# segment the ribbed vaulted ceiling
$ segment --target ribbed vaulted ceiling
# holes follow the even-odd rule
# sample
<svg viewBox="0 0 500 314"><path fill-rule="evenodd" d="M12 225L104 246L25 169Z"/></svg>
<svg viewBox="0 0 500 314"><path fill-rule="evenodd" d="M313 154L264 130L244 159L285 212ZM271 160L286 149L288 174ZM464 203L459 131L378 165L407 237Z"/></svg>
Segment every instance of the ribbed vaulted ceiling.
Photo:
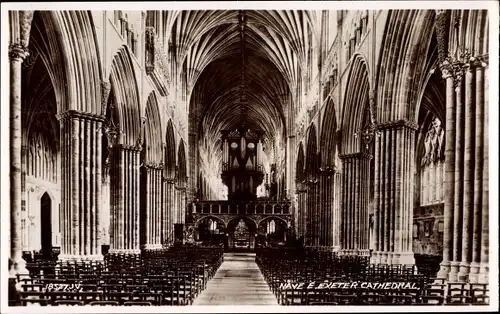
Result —
<svg viewBox="0 0 500 314"><path fill-rule="evenodd" d="M245 11L244 43L244 54L242 50L240 17L243 11L229 10L227 11L198 11L164 12L163 18L171 32L166 32L167 40L173 44L180 68L176 70L185 75L190 96L190 111L198 113L202 120L197 122L197 131L207 136L211 140L216 141L223 129L236 128L243 118L249 127L264 130L270 138L285 130L284 112L288 109L280 103L279 97L290 92L299 82L300 73L307 68L307 62L311 62L311 51L315 35L313 30L316 19L314 12L298 11ZM248 101L248 108L245 115L240 115L240 100L243 54L246 58L245 78Z"/></svg>

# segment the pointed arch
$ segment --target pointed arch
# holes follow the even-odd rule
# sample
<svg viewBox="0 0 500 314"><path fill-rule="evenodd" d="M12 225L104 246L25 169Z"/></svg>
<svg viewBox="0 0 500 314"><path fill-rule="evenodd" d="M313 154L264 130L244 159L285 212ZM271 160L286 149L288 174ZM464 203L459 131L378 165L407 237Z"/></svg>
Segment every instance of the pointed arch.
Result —
<svg viewBox="0 0 500 314"><path fill-rule="evenodd" d="M177 163L179 164L177 165L178 173L177 180L180 185L185 186L187 183L187 164L185 150L185 145L183 139L181 139L179 143L178 154Z"/></svg>
<svg viewBox="0 0 500 314"><path fill-rule="evenodd" d="M295 180L299 183L301 182L305 179L304 176L304 159L305 161L303 144L304 143L300 142L299 145L297 157L296 166L296 173L295 171L296 176Z"/></svg>
<svg viewBox="0 0 500 314"><path fill-rule="evenodd" d="M176 157L176 147L174 133L173 124L170 118L167 123L165 149L165 177L168 179L175 179Z"/></svg>
<svg viewBox="0 0 500 314"><path fill-rule="evenodd" d="M146 150L146 160L152 162L156 163L160 163L163 158L162 149L162 145L161 136L158 135L162 133L162 128L161 121L156 93L153 90L150 94L147 100L146 107L146 117L144 133L144 141L148 144L143 146Z"/></svg>
<svg viewBox="0 0 500 314"><path fill-rule="evenodd" d="M219 222L225 229L226 227L226 225L223 219L214 215L210 215L202 217L195 221L194 226L195 230L199 228L201 223L205 222L207 220L212 219L212 221Z"/></svg>
<svg viewBox="0 0 500 314"><path fill-rule="evenodd" d="M355 153L359 151L361 144L360 142L361 138L360 136L355 136L356 134L362 126L364 112L369 104L369 95L370 89L367 64L363 57L358 54L354 56L349 74L348 83L344 97L344 102L342 122L342 154Z"/></svg>
<svg viewBox="0 0 500 314"><path fill-rule="evenodd" d="M377 104L376 117L377 121L382 123L406 119L414 122L416 104L421 83L425 79L426 71L427 53L434 29L436 14L434 10L395 10L389 12L381 50L377 82Z"/></svg>
<svg viewBox="0 0 500 314"><path fill-rule="evenodd" d="M24 64L34 62L30 75L42 73L40 70L34 70L37 65L36 59L41 59L47 71L49 80L51 81L54 90L55 106L55 112L60 113L69 109L68 98L68 93L69 84L65 83L68 81L66 66L67 67L64 55L62 38L57 31L60 27L52 11L34 11L28 47L30 54ZM23 102L31 96L23 96ZM38 97L33 99L42 99L41 95L37 95ZM23 79L28 76L23 75Z"/></svg>
<svg viewBox="0 0 500 314"><path fill-rule="evenodd" d="M287 228L288 228L288 223L283 217L275 216L269 216L262 219L258 222L258 228L261 228L263 222L264 223L265 223L271 220L273 220L280 223Z"/></svg>
<svg viewBox="0 0 500 314"><path fill-rule="evenodd" d="M335 105L332 99L328 98L324 114L321 136L320 149L321 158L322 166L331 167L335 167L335 157L337 153L337 121L335 109Z"/></svg>
<svg viewBox="0 0 500 314"><path fill-rule="evenodd" d="M116 102L119 121L119 126L121 133L119 143L126 145L135 146L141 135L141 119L139 95L139 91L136 76L133 68L132 61L129 50L124 46L118 50L113 59L111 68L110 81Z"/></svg>
<svg viewBox="0 0 500 314"><path fill-rule="evenodd" d="M315 178L319 167L318 163L317 134L314 122L310 127L307 139L306 157L305 164L305 171L308 178Z"/></svg>
<svg viewBox="0 0 500 314"><path fill-rule="evenodd" d="M40 11L41 19L46 29L45 31L49 36L48 43L38 43L39 46L44 45L46 64L53 63L48 68L55 86L58 103L58 112L63 112L69 110L76 110L100 115L102 114L100 86L101 82L101 67L96 35L91 11Z"/></svg>
<svg viewBox="0 0 500 314"><path fill-rule="evenodd" d="M45 256L50 256L52 252L52 247L53 219L53 203L54 201L46 191L40 198L40 229L41 247L42 251Z"/></svg>

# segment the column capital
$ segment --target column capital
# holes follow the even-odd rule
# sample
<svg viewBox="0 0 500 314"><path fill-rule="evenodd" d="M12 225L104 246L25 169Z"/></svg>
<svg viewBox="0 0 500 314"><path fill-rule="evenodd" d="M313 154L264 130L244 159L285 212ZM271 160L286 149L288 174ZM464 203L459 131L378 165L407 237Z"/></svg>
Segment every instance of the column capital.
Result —
<svg viewBox="0 0 500 314"><path fill-rule="evenodd" d="M148 170L160 170L162 169L162 165L161 163L157 163L150 161L148 161L143 163L144 167Z"/></svg>
<svg viewBox="0 0 500 314"><path fill-rule="evenodd" d="M296 188L295 194L302 194L307 192L307 189L302 188L298 188L297 190Z"/></svg>
<svg viewBox="0 0 500 314"><path fill-rule="evenodd" d="M317 179L311 179L303 181L303 185L304 184L307 186L314 186L319 184L319 180Z"/></svg>
<svg viewBox="0 0 500 314"><path fill-rule="evenodd" d="M56 114L56 118L61 122L65 122L68 119L77 118L85 120L92 120L100 122L104 122L105 118L104 116L86 112L75 110L68 110L63 112Z"/></svg>
<svg viewBox="0 0 500 314"><path fill-rule="evenodd" d="M397 120L386 122L385 122L378 124L378 129L382 131L382 130L387 129L392 129L403 128L405 127L413 130L417 130L419 126L418 125L418 124L412 121L404 119L400 119L402 120Z"/></svg>
<svg viewBox="0 0 500 314"><path fill-rule="evenodd" d="M163 178L163 181L167 183L168 184L172 184L172 186L175 182L175 180L170 178Z"/></svg>
<svg viewBox="0 0 500 314"><path fill-rule="evenodd" d="M343 154L339 155L339 157L341 160L350 159L363 159L370 160L374 157L370 154L369 154L361 152L358 152L356 153Z"/></svg>
<svg viewBox="0 0 500 314"><path fill-rule="evenodd" d="M9 45L8 56L9 54L9 59L11 62L14 61L20 61L22 62L29 54L29 53L28 49L24 46L18 43L12 43Z"/></svg>
<svg viewBox="0 0 500 314"><path fill-rule="evenodd" d="M448 12L451 10L443 9L436 9L436 11L435 9L436 15L440 15Z"/></svg>
<svg viewBox="0 0 500 314"><path fill-rule="evenodd" d="M447 79L449 78L453 78L453 72L451 66L448 62L447 62L440 64L440 70L442 74L442 78L446 80Z"/></svg>
<svg viewBox="0 0 500 314"><path fill-rule="evenodd" d="M476 56L471 57L469 61L470 62L470 66L476 69L479 68L484 68L488 67L489 63L489 56L487 53L486 55Z"/></svg>
<svg viewBox="0 0 500 314"><path fill-rule="evenodd" d="M138 151L142 150L135 145L119 144L113 145L118 149L125 150L135 152L140 152Z"/></svg>
<svg viewBox="0 0 500 314"><path fill-rule="evenodd" d="M469 62L469 58L465 57L464 61L457 60L452 57L448 56L444 60L440 65L440 69L442 73L443 78L446 79L452 77L456 89L461 84L464 73L464 69L467 63L465 62Z"/></svg>
<svg viewBox="0 0 500 314"><path fill-rule="evenodd" d="M331 167L330 166L326 166L324 167L320 167L319 172L321 176L330 176L334 175L339 172L338 171L335 166Z"/></svg>

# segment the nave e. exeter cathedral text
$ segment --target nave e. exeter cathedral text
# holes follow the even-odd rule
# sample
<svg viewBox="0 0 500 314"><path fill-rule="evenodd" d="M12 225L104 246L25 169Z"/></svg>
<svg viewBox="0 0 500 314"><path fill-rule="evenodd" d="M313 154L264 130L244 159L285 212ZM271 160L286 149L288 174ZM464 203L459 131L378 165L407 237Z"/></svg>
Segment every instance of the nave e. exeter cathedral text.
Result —
<svg viewBox="0 0 500 314"><path fill-rule="evenodd" d="M366 276L390 269L406 276L421 274L443 283L462 283L462 288L478 284L486 288L489 282L488 130L489 20L488 10L327 10L91 11L9 11L10 119L10 275L17 281L61 274L72 267L112 272L98 265L117 263L135 265L137 272L171 264L160 258L195 264L198 258L206 260L201 292L220 265L223 252L243 250L256 252L256 260L271 288L275 284L269 278L287 271L271 261L299 251L329 260L341 260L362 265ZM194 300L174 301L170 304L186 304Z"/></svg>

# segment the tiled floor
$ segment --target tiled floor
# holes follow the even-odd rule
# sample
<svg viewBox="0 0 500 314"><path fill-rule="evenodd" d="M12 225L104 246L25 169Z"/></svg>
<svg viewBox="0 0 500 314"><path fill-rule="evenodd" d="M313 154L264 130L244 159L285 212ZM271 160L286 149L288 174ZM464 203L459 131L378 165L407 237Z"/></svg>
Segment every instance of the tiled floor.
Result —
<svg viewBox="0 0 500 314"><path fill-rule="evenodd" d="M247 253L224 253L224 261L212 280L207 285L207 287L194 302L193 305L277 305L276 299L270 290L261 273L255 261L255 254Z"/></svg>

